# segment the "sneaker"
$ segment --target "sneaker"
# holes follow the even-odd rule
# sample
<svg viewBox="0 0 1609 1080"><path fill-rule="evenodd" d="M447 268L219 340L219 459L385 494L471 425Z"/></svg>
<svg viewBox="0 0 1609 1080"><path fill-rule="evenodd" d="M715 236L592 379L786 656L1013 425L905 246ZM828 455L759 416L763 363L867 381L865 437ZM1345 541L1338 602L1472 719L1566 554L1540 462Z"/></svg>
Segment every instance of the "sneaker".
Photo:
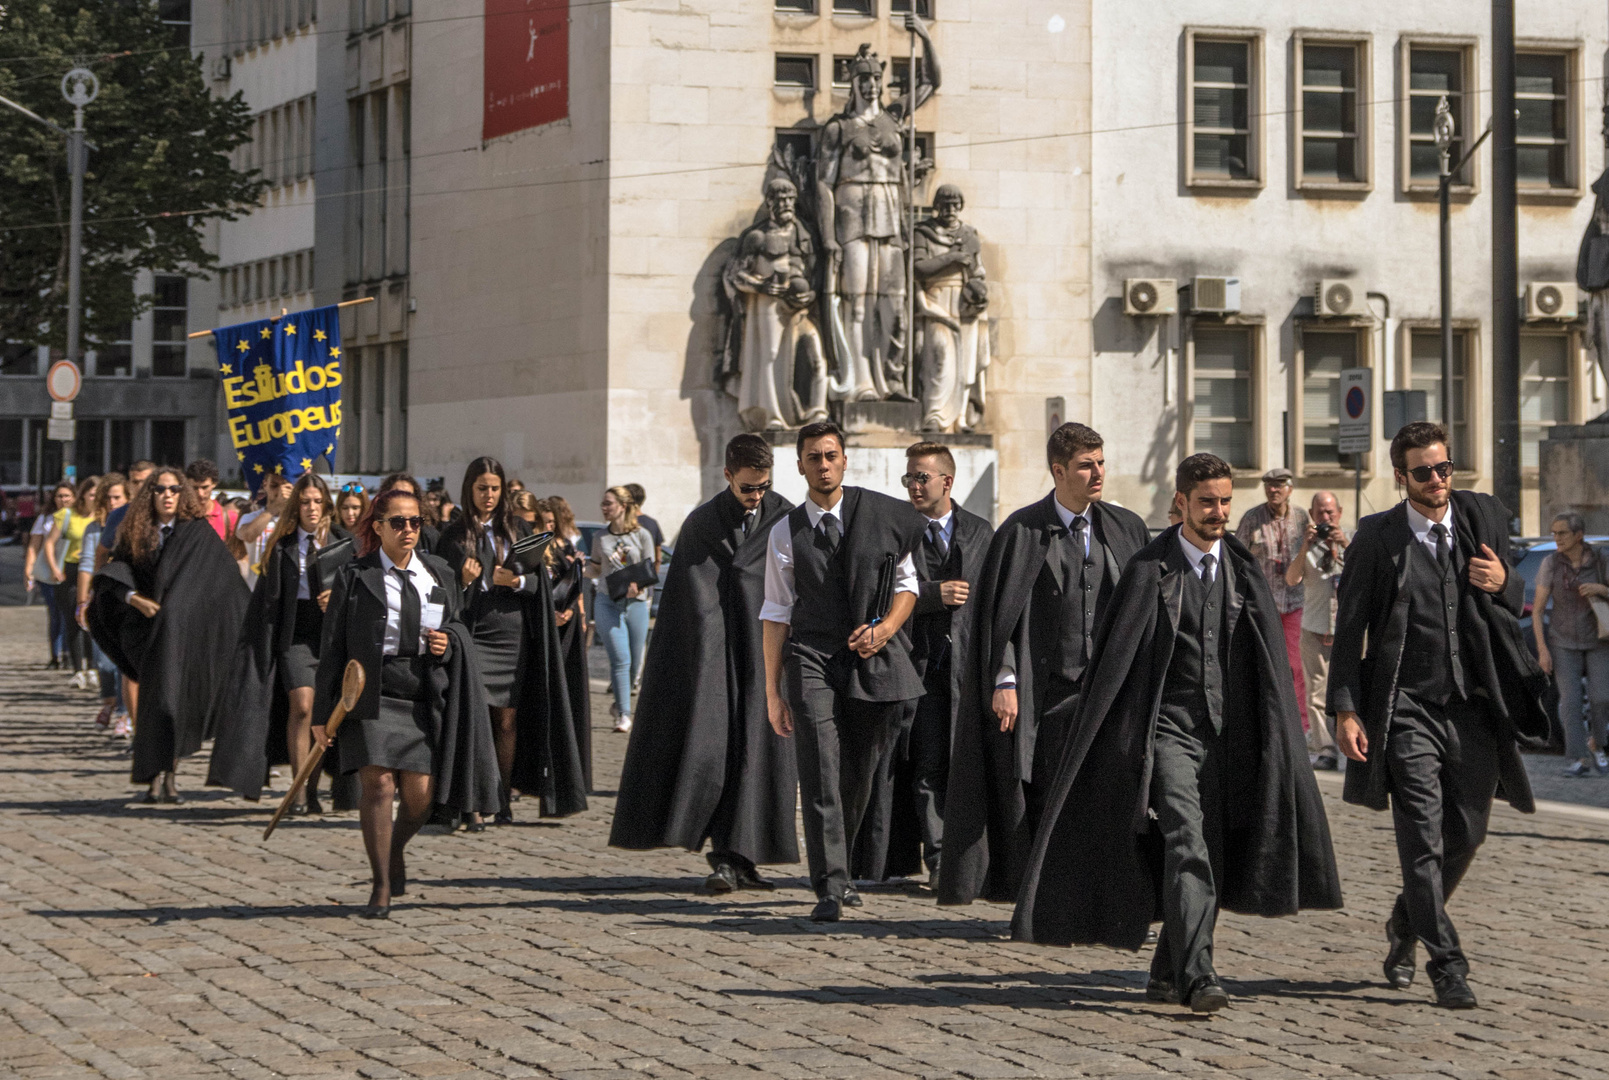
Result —
<svg viewBox="0 0 1609 1080"><path fill-rule="evenodd" d="M125 711L117 715L113 723L112 732L115 736L127 739L132 737L133 728L131 719Z"/></svg>
<svg viewBox="0 0 1609 1080"><path fill-rule="evenodd" d="M1566 777L1581 778L1589 776L1594 771L1592 766L1585 760L1577 760L1562 770L1562 775Z"/></svg>
<svg viewBox="0 0 1609 1080"><path fill-rule="evenodd" d="M1596 769L1600 775L1609 775L1609 755L1600 749L1595 754L1595 765Z"/></svg>
<svg viewBox="0 0 1609 1080"><path fill-rule="evenodd" d="M113 711L115 707L115 703L108 703L103 705L96 717L94 722L98 727L105 728L110 724Z"/></svg>
<svg viewBox="0 0 1609 1080"><path fill-rule="evenodd" d="M629 714L620 714L616 719L613 730L618 733L630 733L632 726L632 720Z"/></svg>
<svg viewBox="0 0 1609 1080"><path fill-rule="evenodd" d="M70 678L70 685L76 689L82 690L87 689L87 672L80 670L74 673Z"/></svg>

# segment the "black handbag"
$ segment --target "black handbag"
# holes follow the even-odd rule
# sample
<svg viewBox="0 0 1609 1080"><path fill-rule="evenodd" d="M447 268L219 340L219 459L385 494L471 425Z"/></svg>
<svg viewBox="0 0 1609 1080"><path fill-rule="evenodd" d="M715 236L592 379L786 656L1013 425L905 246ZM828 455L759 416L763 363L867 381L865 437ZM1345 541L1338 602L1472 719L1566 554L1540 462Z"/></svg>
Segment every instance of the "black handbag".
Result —
<svg viewBox="0 0 1609 1080"><path fill-rule="evenodd" d="M610 598L618 604L626 601L629 588L632 584L638 585L640 590L656 585L659 579L652 563L646 560L625 567L604 577L603 582Z"/></svg>
<svg viewBox="0 0 1609 1080"><path fill-rule="evenodd" d="M317 550L314 556L310 576L310 589L315 596L332 586L335 577L339 569L355 557L355 549L353 537L347 536L336 540Z"/></svg>
<svg viewBox="0 0 1609 1080"><path fill-rule="evenodd" d="M556 536L551 532L540 532L523 538L515 542L510 552L509 563L522 574L533 574L545 569L544 552Z"/></svg>
<svg viewBox="0 0 1609 1080"><path fill-rule="evenodd" d="M556 612L567 610L574 604L584 585L584 566L580 559L568 563L565 569L558 573L553 582L553 601Z"/></svg>

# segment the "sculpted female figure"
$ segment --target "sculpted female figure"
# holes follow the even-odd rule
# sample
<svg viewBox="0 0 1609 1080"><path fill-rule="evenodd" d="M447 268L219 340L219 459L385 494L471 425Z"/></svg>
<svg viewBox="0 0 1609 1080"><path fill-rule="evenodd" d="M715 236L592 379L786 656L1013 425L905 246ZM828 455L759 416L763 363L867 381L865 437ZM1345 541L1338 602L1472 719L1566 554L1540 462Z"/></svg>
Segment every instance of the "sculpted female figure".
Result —
<svg viewBox="0 0 1609 1080"><path fill-rule="evenodd" d="M817 159L818 228L830 261L827 280L828 315L845 370L839 374L850 385L849 400L877 400L889 397L888 364L901 349L896 337L906 292L904 257L903 121L930 98L941 82L938 60L926 27L913 15L906 15L906 27L921 37L924 59L911 81L913 89L885 109L882 103L883 63L865 43L850 64L850 97L844 111L826 124Z"/></svg>

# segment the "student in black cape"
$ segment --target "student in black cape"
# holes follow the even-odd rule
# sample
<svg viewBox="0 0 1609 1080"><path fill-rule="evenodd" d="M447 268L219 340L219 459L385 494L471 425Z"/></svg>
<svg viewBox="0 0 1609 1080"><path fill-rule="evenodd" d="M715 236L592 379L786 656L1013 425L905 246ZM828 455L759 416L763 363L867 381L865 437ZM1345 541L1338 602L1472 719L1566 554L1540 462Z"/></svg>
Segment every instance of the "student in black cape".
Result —
<svg viewBox="0 0 1609 1080"><path fill-rule="evenodd" d="M497 763L473 642L460 617L460 594L452 570L440 559L415 550L423 523L419 501L412 493L395 488L377 496L357 528L358 557L338 570L325 614L316 689L314 737L322 747L331 745L324 723L339 700L347 663L356 659L367 675L362 697L338 730L335 749L343 774L358 773L361 784L360 822L374 882L363 917L388 918L392 899L406 893L405 847L439 802L461 813L494 812L500 802Z"/></svg>
<svg viewBox="0 0 1609 1080"><path fill-rule="evenodd" d="M1393 439L1390 453L1397 483L1406 489L1406 499L1390 510L1363 519L1349 548L1339 591L1329 709L1337 717L1336 742L1349 759L1343 797L1348 802L1383 811L1390 805L1403 884L1386 926L1385 977L1392 987L1407 988L1414 979L1417 944L1424 943L1437 1004L1450 1008L1473 1008L1478 1003L1467 982L1469 963L1445 906L1484 839L1494 793L1499 790L1519 812L1534 812L1535 804L1521 749L1558 751L1552 720L1541 699L1549 681L1523 640L1518 621L1524 609L1523 580L1509 569L1509 511L1492 495L1453 489L1447 433L1440 425L1419 421L1403 427Z"/></svg>
<svg viewBox="0 0 1609 1080"><path fill-rule="evenodd" d="M1083 691L1095 633L1128 560L1149 542L1149 531L1138 514L1103 501L1105 466L1103 437L1086 425L1065 422L1047 440L1047 460L1055 488L1045 498L1012 514L994 535L975 598L977 616L963 669L945 811L945 870L937 886L940 904L965 904L979 898L996 902L1014 902L1070 723Z"/></svg>
<svg viewBox="0 0 1609 1080"><path fill-rule="evenodd" d="M498 824L512 824L510 787L539 796L544 815L565 815L586 809L586 788L572 721L548 575L540 572L522 573L510 567L513 546L533 533L530 525L514 514L502 465L495 459L482 456L469 463L462 484L463 513L444 527L436 551L451 566L462 595L464 621L473 639L496 744L503 796L495 819ZM470 830L484 828L473 818Z"/></svg>
<svg viewBox="0 0 1609 1080"><path fill-rule="evenodd" d="M850 878L850 858L878 764L909 701L920 696L923 684L910 658L909 635L902 630L915 605L918 584L912 555L925 532L926 520L910 504L866 489L842 486L847 460L842 431L830 421L804 425L797 438L798 465L809 486L808 499L769 531L762 622L768 717L775 732L795 740L809 871L818 902L811 916L816 922L838 921L843 907L862 905Z"/></svg>
<svg viewBox="0 0 1609 1080"><path fill-rule="evenodd" d="M117 533L111 560L95 575L87 620L95 641L126 677L139 683L131 776L134 783L149 783L146 802L180 802L174 776L179 758L193 754L213 732L215 717L231 679L235 645L250 597L234 559L207 519L208 507L179 468L157 469L129 502Z"/></svg>
<svg viewBox="0 0 1609 1080"><path fill-rule="evenodd" d="M856 846L855 877L874 880L915 875L926 862L930 887L939 881L954 714L959 700L960 658L968 656L976 604L969 602L979 582L994 531L988 520L966 510L951 498L957 467L952 453L943 443L924 441L908 446L906 472L901 479L913 506L927 519L927 527L914 561L920 585L910 627L912 659L923 679L924 694L907 709L900 734L880 765L867 818Z"/></svg>
<svg viewBox="0 0 1609 1080"><path fill-rule="evenodd" d="M309 471L294 482L285 507L264 546L266 552L238 638L237 654L227 708L221 714L209 768L208 784L230 788L250 801L258 801L270 765L287 764L294 777L315 745L312 737L314 694L324 614L332 583L321 580L317 554L331 544L350 539L350 534L334 521L335 507L325 481ZM291 810L290 814L322 813L316 772ZM337 809L355 807L355 785L347 785L337 798Z"/></svg>
<svg viewBox="0 0 1609 1080"><path fill-rule="evenodd" d="M589 794L593 788L590 675L587 656L589 626L585 602L585 558L569 537L577 535L573 513L565 500L556 496L538 502L539 531L554 532L554 539L547 552L547 564L553 588L555 620L559 633L559 645L570 702L571 717L583 772L583 787Z"/></svg>
<svg viewBox="0 0 1609 1080"><path fill-rule="evenodd" d="M1186 1005L1195 1012L1214 1012L1228 1003L1213 963L1213 933L1218 910L1273 917L1313 908L1338 908L1343 903L1325 813L1313 777L1294 697L1280 614L1255 558L1227 529L1233 485L1231 467L1213 454L1196 454L1179 463L1175 485L1184 523L1165 532L1131 559L1103 617L1087 679L1029 862L1012 926L1014 940L1047 944L1095 944L1138 950L1152 920L1162 919L1146 997Z"/></svg>
<svg viewBox="0 0 1609 1080"><path fill-rule="evenodd" d="M729 442L724 455L727 487L683 521L661 594L659 620L665 631L650 638L637 717L626 754L609 844L632 850L675 845L696 853L709 840L707 889L716 894L739 888L770 889L773 885L759 877L756 866L799 861L795 823L797 775L793 751L767 722L760 612L765 596L766 553L771 529L793 508L771 488L772 450L761 436L741 433Z"/></svg>

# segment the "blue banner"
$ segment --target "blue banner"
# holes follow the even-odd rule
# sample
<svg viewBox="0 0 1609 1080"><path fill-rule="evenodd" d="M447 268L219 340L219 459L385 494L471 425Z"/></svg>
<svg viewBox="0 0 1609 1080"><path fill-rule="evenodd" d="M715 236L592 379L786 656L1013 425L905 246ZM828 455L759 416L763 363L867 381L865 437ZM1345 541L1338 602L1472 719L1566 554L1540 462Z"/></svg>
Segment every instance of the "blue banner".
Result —
<svg viewBox="0 0 1609 1080"><path fill-rule="evenodd" d="M255 494L268 472L294 478L311 469L321 455L333 471L341 421L342 349L337 305L330 305L284 316L220 328L214 331L230 436L246 482Z"/></svg>

